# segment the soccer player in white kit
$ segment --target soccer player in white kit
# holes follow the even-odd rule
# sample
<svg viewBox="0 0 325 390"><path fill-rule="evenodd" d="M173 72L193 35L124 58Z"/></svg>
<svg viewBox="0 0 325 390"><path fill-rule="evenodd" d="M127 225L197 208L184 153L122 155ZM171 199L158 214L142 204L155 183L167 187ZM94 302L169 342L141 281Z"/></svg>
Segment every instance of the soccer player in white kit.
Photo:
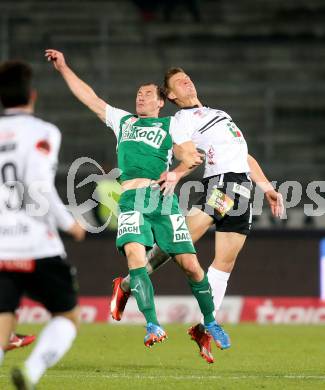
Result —
<svg viewBox="0 0 325 390"><path fill-rule="evenodd" d="M224 298L228 280L238 255L251 229L252 217L252 180L262 188L274 216L281 216L283 209L282 195L276 192L253 157L249 155L247 145L242 132L235 124L230 116L224 111L203 106L198 98L195 86L189 76L180 68L172 68L166 73L164 82L167 98L178 106L179 110L175 115L184 130L189 133L197 148L204 150L206 154L204 176L201 182L202 192L186 219L190 233L194 243L199 240L212 225L216 227L215 242L215 255L207 274L213 291L215 310L219 309ZM113 283L113 291L111 305L111 311L113 319L120 320L129 295L128 277L124 278L116 278ZM209 363L213 363L213 356L211 352L211 337L203 328L201 323L189 329L189 334L198 344L201 356ZM150 273L167 261L167 256L157 248L153 248L152 252L148 255L149 262L147 267ZM179 172L177 168L172 172L164 174L162 188L174 187L184 174Z"/></svg>
<svg viewBox="0 0 325 390"><path fill-rule="evenodd" d="M66 254L58 232L58 228L72 235L78 242L84 238L85 232L66 210L58 195L54 184L55 170L57 164L61 138L60 130L55 126L33 116L36 93L32 88L32 71L29 65L18 61L7 61L0 66L0 97L5 113L0 119L0 365L3 360L6 347L15 326L15 311L18 307L21 297L25 294L42 303L53 316L43 330L34 349L22 367L14 368L12 372L12 380L17 389L34 389L46 369L56 364L70 347L76 335L78 322L77 289L74 270L65 260Z"/></svg>

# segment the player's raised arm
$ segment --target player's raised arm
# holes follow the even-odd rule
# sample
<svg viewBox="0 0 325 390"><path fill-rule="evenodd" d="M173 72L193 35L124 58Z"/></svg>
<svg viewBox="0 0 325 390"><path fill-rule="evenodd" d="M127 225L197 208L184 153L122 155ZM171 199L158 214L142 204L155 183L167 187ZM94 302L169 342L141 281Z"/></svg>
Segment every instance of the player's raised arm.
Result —
<svg viewBox="0 0 325 390"><path fill-rule="evenodd" d="M247 159L250 169L250 175L253 182L257 184L262 190L265 194L265 196L269 204L273 216L277 217L281 217L283 213L284 209L283 200L281 193L277 192L269 181L266 177L262 169L256 160L249 154Z"/></svg>
<svg viewBox="0 0 325 390"><path fill-rule="evenodd" d="M97 96L93 89L78 77L71 69L66 63L63 53L53 49L47 49L45 52L45 56L47 57L48 61L52 61L55 69L59 71L70 89L75 96L92 111L103 121L105 122L106 112L106 107L107 103Z"/></svg>

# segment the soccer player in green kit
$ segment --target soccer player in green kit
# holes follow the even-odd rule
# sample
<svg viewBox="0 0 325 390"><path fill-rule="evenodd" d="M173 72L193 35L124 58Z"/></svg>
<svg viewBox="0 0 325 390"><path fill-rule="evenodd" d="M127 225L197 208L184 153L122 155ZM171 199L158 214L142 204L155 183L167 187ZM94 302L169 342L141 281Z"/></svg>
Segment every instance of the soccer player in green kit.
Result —
<svg viewBox="0 0 325 390"><path fill-rule="evenodd" d="M184 170L201 163L201 157L186 133L179 128L177 120L171 117L159 118L159 112L164 104L164 97L157 85L151 83L140 86L136 98L136 115L113 107L104 101L66 65L63 54L50 48L45 54L62 76L73 94L113 130L117 139L118 167L123 171L120 178L123 191L119 202L120 212L118 222L118 231L116 243L119 250L126 255L130 272L130 283L131 291L137 302L139 309L147 320L147 332L144 339L144 345L150 346L165 339L167 335L158 322L154 302L154 293L152 284L146 269L146 249L151 248L155 241L165 252L174 255L176 261L187 275L190 287L197 300L204 318L204 325L219 346L224 349L230 346L229 337L217 323L214 318L214 305L208 280L197 259L195 250L183 216L180 212L176 195L164 196L153 184L168 167L172 150L184 166Z"/></svg>

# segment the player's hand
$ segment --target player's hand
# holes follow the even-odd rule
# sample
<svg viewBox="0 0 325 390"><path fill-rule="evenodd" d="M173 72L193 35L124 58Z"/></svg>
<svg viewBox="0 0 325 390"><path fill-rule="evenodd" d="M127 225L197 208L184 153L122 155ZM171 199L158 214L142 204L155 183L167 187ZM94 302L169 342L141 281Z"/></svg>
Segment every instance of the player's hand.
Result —
<svg viewBox="0 0 325 390"><path fill-rule="evenodd" d="M56 70L61 71L66 65L65 59L63 53L62 53L59 51L52 49L49 49L45 50L45 57L47 57L47 60L52 62Z"/></svg>
<svg viewBox="0 0 325 390"><path fill-rule="evenodd" d="M176 186L182 176L182 174L177 172L170 172L166 171L161 174L160 178L156 181L160 186L160 190L163 191L163 195L165 196L173 194Z"/></svg>
<svg viewBox="0 0 325 390"><path fill-rule="evenodd" d="M72 226L67 232L67 233L71 235L75 240L76 241L80 242L84 240L85 238L86 231L85 230L78 222L75 222Z"/></svg>
<svg viewBox="0 0 325 390"><path fill-rule="evenodd" d="M202 164L204 162L205 154L204 154L197 151L190 153L186 153L182 161L189 169L191 169Z"/></svg>
<svg viewBox="0 0 325 390"><path fill-rule="evenodd" d="M273 216L276 217L281 218L284 212L284 206L282 194L274 190L270 190L265 193L265 196L268 202Z"/></svg>

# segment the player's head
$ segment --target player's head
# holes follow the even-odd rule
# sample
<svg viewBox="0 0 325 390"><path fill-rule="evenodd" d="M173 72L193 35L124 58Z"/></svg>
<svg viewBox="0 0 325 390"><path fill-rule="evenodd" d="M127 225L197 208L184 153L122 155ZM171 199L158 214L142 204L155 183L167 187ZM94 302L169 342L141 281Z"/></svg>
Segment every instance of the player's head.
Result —
<svg viewBox="0 0 325 390"><path fill-rule="evenodd" d="M4 108L10 108L26 106L34 102L36 98L36 94L34 90L32 90L32 81L33 75L32 68L27 63L20 61L7 61L0 64L0 99Z"/></svg>
<svg viewBox="0 0 325 390"><path fill-rule="evenodd" d="M153 83L146 83L148 84L141 85L137 92L136 99L136 113L141 117L158 117L159 112L164 105L165 101L165 96L162 89L157 85Z"/></svg>
<svg viewBox="0 0 325 390"><path fill-rule="evenodd" d="M175 67L170 69L165 73L164 82L164 88L166 96L171 102L181 107L183 102L189 99L197 99L197 94L196 89L192 81L182 68Z"/></svg>

